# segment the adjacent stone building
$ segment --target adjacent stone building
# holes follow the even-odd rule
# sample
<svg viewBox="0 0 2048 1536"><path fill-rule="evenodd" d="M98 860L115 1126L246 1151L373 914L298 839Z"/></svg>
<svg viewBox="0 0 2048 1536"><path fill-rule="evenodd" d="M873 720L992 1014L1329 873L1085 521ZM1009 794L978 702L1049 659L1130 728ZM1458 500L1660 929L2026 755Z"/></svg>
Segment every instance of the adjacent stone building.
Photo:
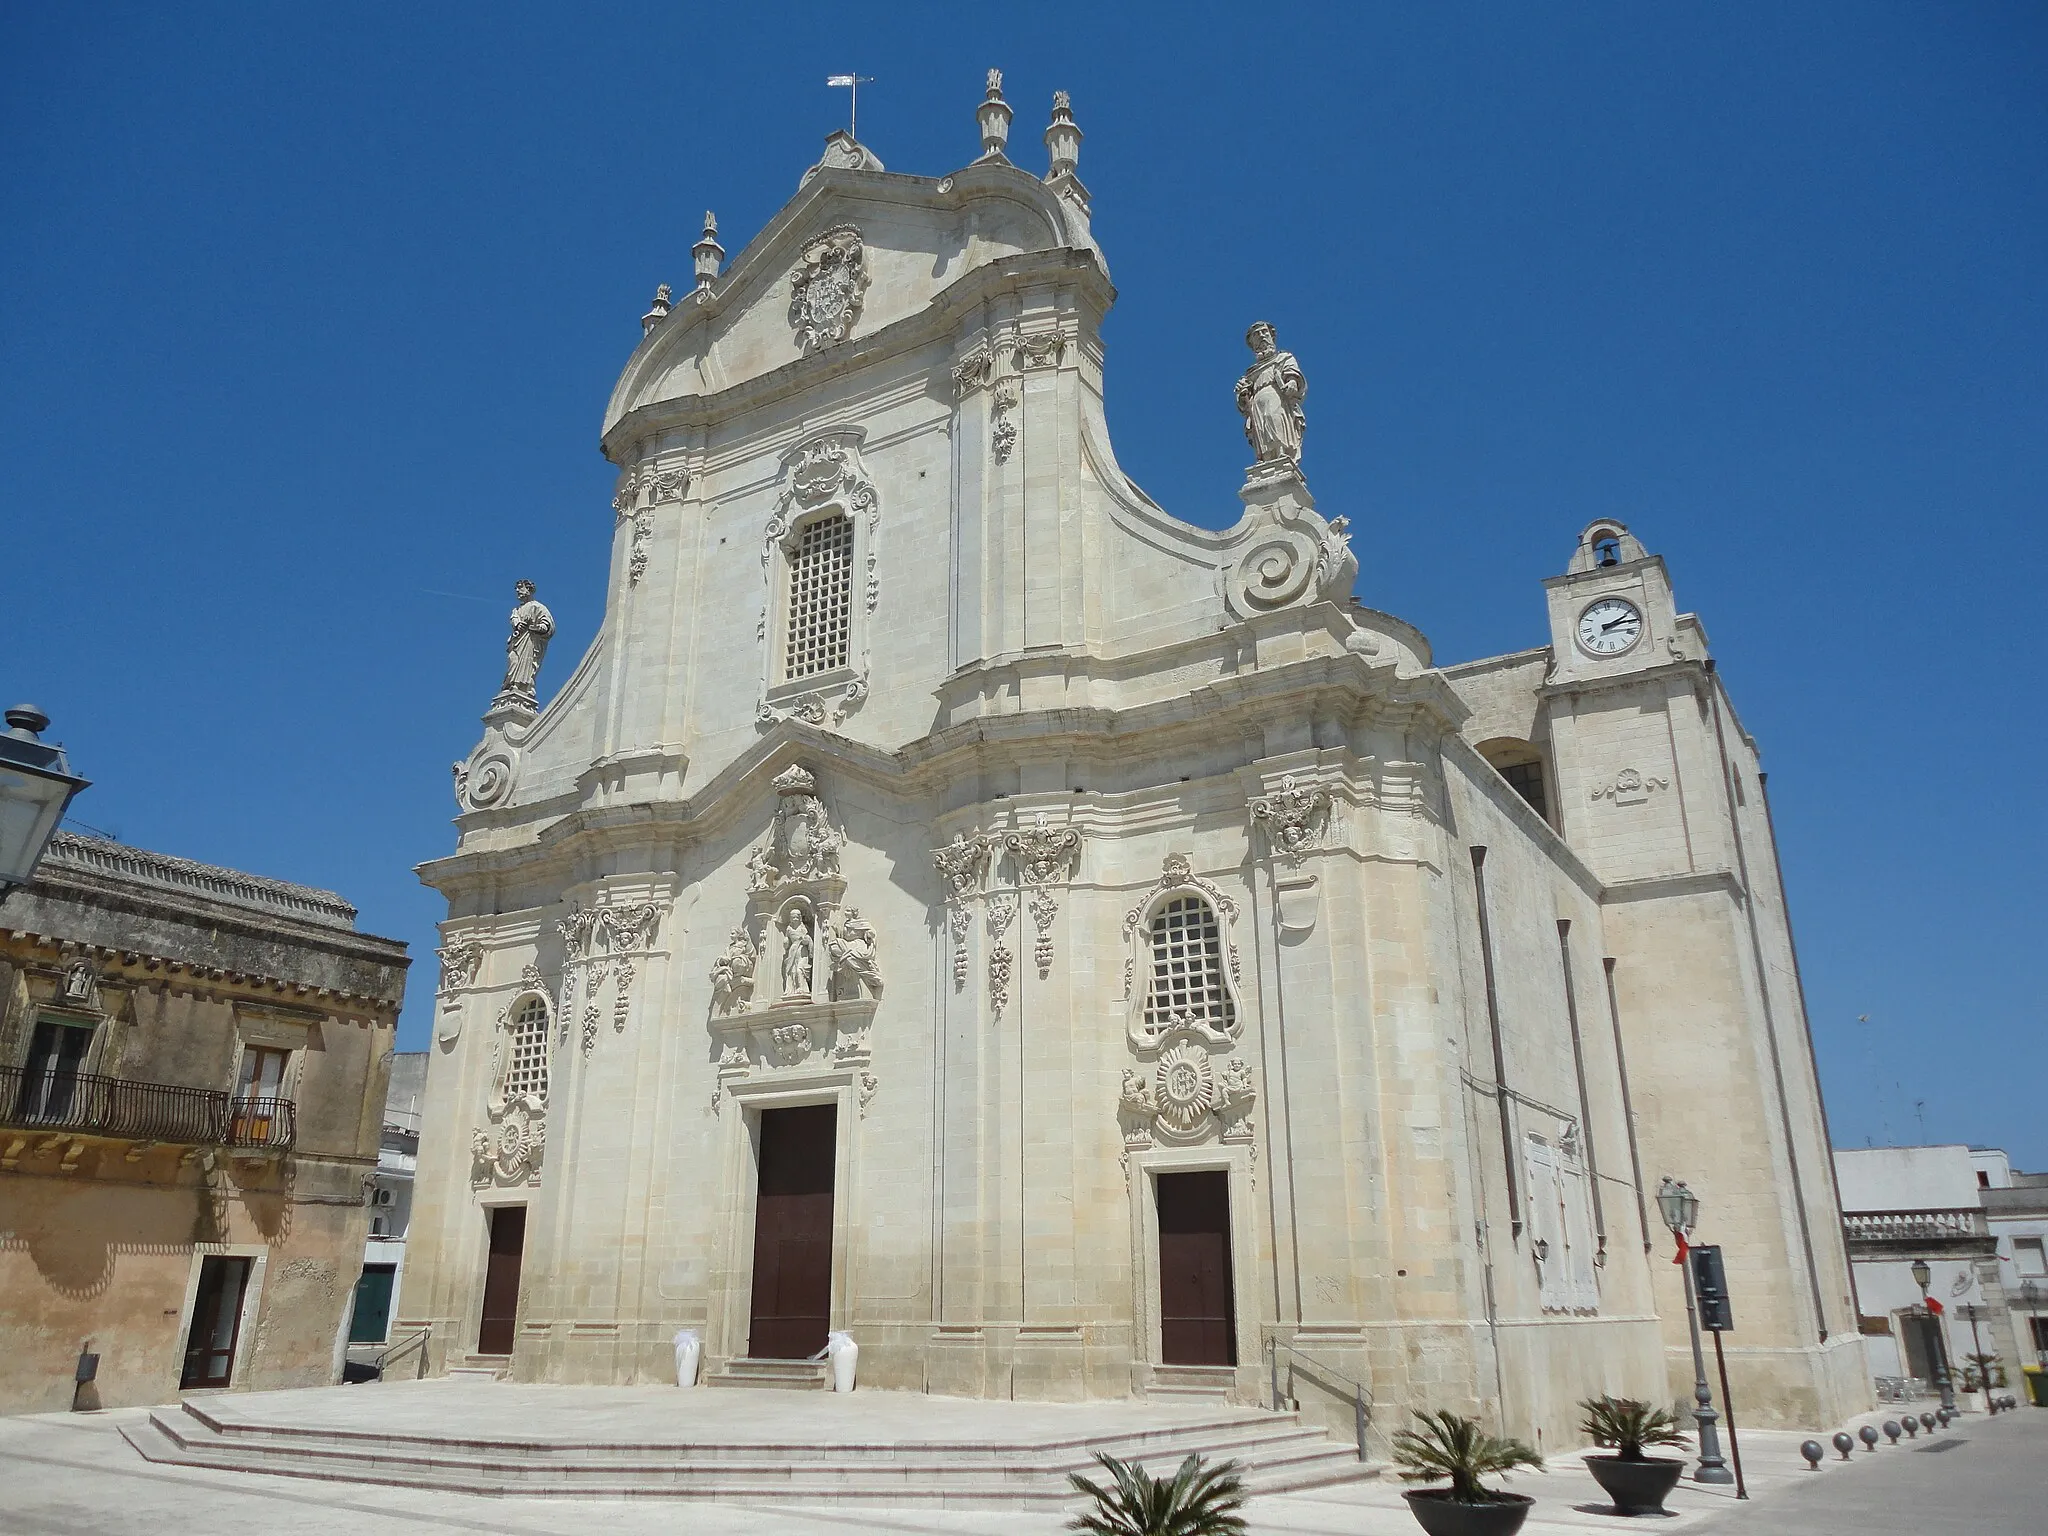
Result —
<svg viewBox="0 0 2048 1536"><path fill-rule="evenodd" d="M729 267L708 217L690 294L659 294L605 413L603 449L619 468L603 626L543 710L534 686L554 619L525 585L482 741L456 769L458 848L421 872L449 900L402 1328L434 1327L436 1364L564 1383L669 1380L677 1328L702 1330L709 1381L801 1380L830 1329L853 1335L865 1385L1014 1398L1269 1396L1266 1351L1281 1347L1292 1394L1350 1428L1349 1382L1366 1383L1388 1428L1409 1404L1470 1409L1551 1446L1576 1442L1576 1399L1602 1391L1690 1399L1684 1306L1647 1191L1667 1172L1697 1188L1727 1260L1740 1326L1728 1356L1746 1423L1832 1424L1870 1398L1762 776L1695 617L1679 611L1662 561L1612 520L1562 535L1545 642L1515 655L1444 669L1382 588L1372 552L1409 531L1314 502L1305 362L1257 326L1238 396L1252 453L1236 522L1216 532L1160 508L1118 468L1103 413L1110 287L1065 95L1056 98L1043 177L1007 157L1009 106L991 77L978 160L944 177L895 174L844 133Z"/></svg>
<svg viewBox="0 0 2048 1536"><path fill-rule="evenodd" d="M338 1378L351 1293L362 1262L368 1185L377 1161L380 1114L407 964L404 945L356 932L354 909L335 894L60 832L31 884L0 899L0 1337L0 1413L159 1403L188 1390L328 1384Z"/></svg>

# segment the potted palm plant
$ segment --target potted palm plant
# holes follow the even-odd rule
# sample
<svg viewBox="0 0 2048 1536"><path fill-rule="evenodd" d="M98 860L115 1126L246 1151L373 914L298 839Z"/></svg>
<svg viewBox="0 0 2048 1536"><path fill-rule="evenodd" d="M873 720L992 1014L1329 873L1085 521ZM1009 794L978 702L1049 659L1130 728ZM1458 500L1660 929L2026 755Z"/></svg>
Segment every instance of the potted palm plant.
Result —
<svg viewBox="0 0 2048 1536"><path fill-rule="evenodd" d="M1524 1466L1543 1470L1542 1460L1534 1450L1519 1440L1491 1436L1477 1421L1443 1410L1433 1413L1415 1411L1421 1429L1399 1431L1392 1439L1393 1456L1403 1481L1422 1482L1449 1480L1449 1488L1410 1489L1403 1494L1418 1522L1429 1536L1514 1536L1526 1518L1534 1499L1483 1486L1482 1477L1504 1475Z"/></svg>
<svg viewBox="0 0 2048 1536"><path fill-rule="evenodd" d="M1585 1456L1586 1465L1622 1515L1664 1514L1663 1501L1678 1481L1685 1465L1682 1459L1646 1456L1645 1447L1689 1445L1670 1412L1636 1400L1605 1395L1579 1403L1586 1416L1579 1427L1596 1445L1611 1450L1611 1454Z"/></svg>
<svg viewBox="0 0 2048 1536"><path fill-rule="evenodd" d="M1171 1479L1154 1479L1141 1467L1099 1453L1096 1458L1113 1479L1113 1486L1103 1487L1077 1474L1068 1474L1071 1486L1090 1500L1093 1508L1069 1521L1067 1529L1099 1536L1244 1536L1248 1525L1238 1513L1247 1500L1237 1460L1227 1460L1209 1468L1201 1455L1189 1454Z"/></svg>

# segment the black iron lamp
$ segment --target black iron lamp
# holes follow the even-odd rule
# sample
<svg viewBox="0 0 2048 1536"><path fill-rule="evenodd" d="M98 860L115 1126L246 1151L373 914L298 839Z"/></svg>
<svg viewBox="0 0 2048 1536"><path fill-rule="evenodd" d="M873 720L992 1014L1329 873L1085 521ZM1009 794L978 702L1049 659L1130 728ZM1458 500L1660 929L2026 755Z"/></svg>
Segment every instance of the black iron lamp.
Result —
<svg viewBox="0 0 2048 1536"><path fill-rule="evenodd" d="M39 734L49 726L49 718L33 706L23 704L7 710L4 719L9 729L0 735L0 898L30 880L73 797L89 783L71 773L63 748L42 742Z"/></svg>

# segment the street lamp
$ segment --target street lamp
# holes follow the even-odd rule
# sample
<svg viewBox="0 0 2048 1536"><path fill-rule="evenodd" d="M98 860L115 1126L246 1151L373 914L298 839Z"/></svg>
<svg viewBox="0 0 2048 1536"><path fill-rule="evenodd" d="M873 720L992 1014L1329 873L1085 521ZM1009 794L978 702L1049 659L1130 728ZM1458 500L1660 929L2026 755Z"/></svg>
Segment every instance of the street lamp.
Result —
<svg viewBox="0 0 2048 1536"><path fill-rule="evenodd" d="M1692 1479L1702 1483L1725 1484L1735 1480L1721 1457L1717 1429L1718 1419L1705 1373L1691 1265L1682 1263L1691 1345L1695 1368L1695 1417L1699 1437L1700 1459ZM1677 1241L1682 1256L1687 1250L1685 1236L1695 1226L1701 1201L1684 1182L1664 1176L1656 1199L1663 1219Z"/></svg>
<svg viewBox="0 0 2048 1536"><path fill-rule="evenodd" d="M62 748L41 742L38 734L49 726L49 718L33 706L23 704L7 710L3 718L10 729L0 735L0 898L30 879L73 796L89 782L71 774Z"/></svg>
<svg viewBox="0 0 2048 1536"><path fill-rule="evenodd" d="M1936 1346L1936 1373L1943 1408L1953 1411L1956 1407L1948 1358L1945 1323L1930 1302L1929 1287L1932 1276L1931 1268L1925 1260L1915 1259L1910 1266L1910 1272L1923 1297L1923 1308L1932 1323Z"/></svg>

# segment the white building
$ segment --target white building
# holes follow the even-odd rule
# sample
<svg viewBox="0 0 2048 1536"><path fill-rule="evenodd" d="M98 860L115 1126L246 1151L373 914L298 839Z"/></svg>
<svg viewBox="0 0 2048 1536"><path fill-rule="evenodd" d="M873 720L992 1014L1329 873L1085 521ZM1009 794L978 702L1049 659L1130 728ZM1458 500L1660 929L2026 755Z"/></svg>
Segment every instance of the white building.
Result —
<svg viewBox="0 0 2048 1536"><path fill-rule="evenodd" d="M1952 1144L1839 1150L1834 1153L1846 1235L1873 1374L1878 1377L1915 1378L1932 1386L1938 1376L1937 1329L1945 1341L1953 1387L1961 1393L1972 1354L1993 1353L2009 1369L2032 1358L2016 1354L2012 1296L2019 1268L2013 1238L1995 1230L1985 1207L1995 1178L2007 1189L2013 1178L2003 1153ZM1912 1265L1924 1262L1930 1275L1926 1296L1940 1306L1939 1318L1926 1307ZM2001 1218L2000 1227L2019 1225L2023 1234L2048 1231L2048 1223ZM2037 1236L2024 1261L2031 1263L2040 1250ZM2009 1375L2008 1390L2018 1393L2018 1378Z"/></svg>
<svg viewBox="0 0 2048 1536"><path fill-rule="evenodd" d="M437 1359L563 1383L664 1380L677 1327L703 1330L710 1381L799 1378L830 1327L855 1336L864 1384L983 1397L1264 1396L1263 1351L1281 1343L1370 1388L1391 1426L1407 1404L1477 1407L1521 1434L1572 1444L1582 1395L1689 1396L1685 1310L1649 1191L1669 1172L1699 1190L1737 1295L1730 1361L1747 1422L1836 1423L1869 1397L1762 775L1696 617L1679 611L1663 562L1614 520L1563 531L1531 650L1444 669L1379 588L1374 550L1414 531L1319 511L1300 470L1301 366L1259 334L1240 395L1256 450L1233 526L1212 532L1161 509L1119 469L1103 415L1109 285L1064 95L1055 104L1043 177L1007 158L1008 107L991 81L978 159L946 176L897 175L843 133L728 268L708 220L692 293L657 299L605 412L603 449L619 467L603 628L542 711L531 688L553 620L522 588L505 683L457 780L459 846L421 871L450 902L402 1329L432 1324Z"/></svg>
<svg viewBox="0 0 2048 1536"><path fill-rule="evenodd" d="M1979 1185L1978 1195L1999 1260L1999 1287L2009 1308L2011 1336L2019 1363L2048 1366L2048 1173L2026 1173L2014 1171L2006 1154L2000 1149L1971 1148L1971 1154Z"/></svg>

